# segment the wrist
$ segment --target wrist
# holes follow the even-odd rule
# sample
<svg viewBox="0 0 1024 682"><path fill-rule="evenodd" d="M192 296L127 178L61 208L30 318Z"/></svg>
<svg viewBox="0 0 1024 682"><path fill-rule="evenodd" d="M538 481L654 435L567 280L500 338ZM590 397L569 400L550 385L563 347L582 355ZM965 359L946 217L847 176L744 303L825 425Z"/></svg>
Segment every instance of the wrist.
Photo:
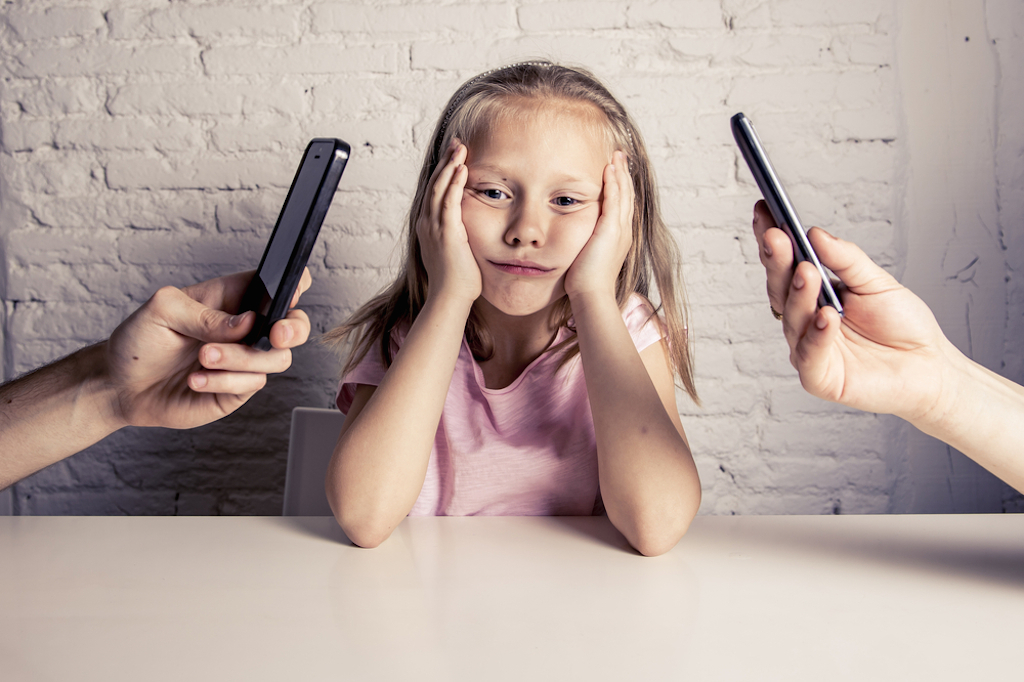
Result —
<svg viewBox="0 0 1024 682"><path fill-rule="evenodd" d="M590 310L613 307L618 311L619 307L614 290L608 291L607 290L584 290L576 291L567 294L574 317L579 318L580 314L585 314Z"/></svg>
<svg viewBox="0 0 1024 682"><path fill-rule="evenodd" d="M110 370L110 363L108 353L108 341L104 341L81 350L75 357L76 362L75 373L79 378L80 386L80 399L85 409L83 416L94 421L98 430L105 431L107 435L129 425L123 413L118 390Z"/></svg>
<svg viewBox="0 0 1024 682"><path fill-rule="evenodd" d="M954 423L963 415L962 403L974 384L979 380L976 374L977 365L968 358L947 339L942 337L934 369L934 387L929 395L922 396L919 405L902 413L897 411L896 415L904 419L920 430L931 435L935 435L956 427Z"/></svg>

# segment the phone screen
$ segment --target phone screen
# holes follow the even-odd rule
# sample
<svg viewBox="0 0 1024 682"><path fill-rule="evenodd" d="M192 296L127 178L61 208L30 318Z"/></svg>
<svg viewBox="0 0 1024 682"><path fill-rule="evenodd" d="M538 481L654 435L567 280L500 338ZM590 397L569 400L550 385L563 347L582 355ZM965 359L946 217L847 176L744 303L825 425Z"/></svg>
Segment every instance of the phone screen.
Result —
<svg viewBox="0 0 1024 682"><path fill-rule="evenodd" d="M278 225L268 244L264 261L259 271L259 275L270 297L275 298L286 271L292 252L299 241L299 237L313 207L315 198L320 182L331 160L329 149L316 149L328 145L314 144L313 150L321 153L307 154L306 162L300 166L292 191L282 209Z"/></svg>
<svg viewBox="0 0 1024 682"><path fill-rule="evenodd" d="M809 240L795 209L778 176L750 120L742 113L737 113L731 119L731 126L735 140L763 195L777 226L788 234L793 244L796 262L810 261L819 272L822 282L817 305L834 307L841 316L844 308L832 283L829 274L821 263Z"/></svg>
<svg viewBox="0 0 1024 682"><path fill-rule="evenodd" d="M244 343L263 350L270 349L269 331L272 324L285 316L343 172L350 153L349 145L341 140L330 138L313 139L307 147L257 271L244 296L240 311L257 311L257 321Z"/></svg>

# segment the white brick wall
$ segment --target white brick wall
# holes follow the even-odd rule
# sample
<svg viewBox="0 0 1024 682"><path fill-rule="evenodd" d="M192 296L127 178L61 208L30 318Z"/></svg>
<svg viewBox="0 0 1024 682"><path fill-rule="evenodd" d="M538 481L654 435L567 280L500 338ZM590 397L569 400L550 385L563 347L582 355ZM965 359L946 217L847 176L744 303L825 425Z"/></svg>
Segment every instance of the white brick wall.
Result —
<svg viewBox="0 0 1024 682"><path fill-rule="evenodd" d="M763 277L749 225L756 189L733 148L727 117L742 109L754 119L805 218L861 243L871 255L900 274L919 226L902 213L903 195L916 168L905 142L898 53L902 44L898 5L892 0L731 0L354 2L22 0L5 3L0 20L3 78L0 88L0 230L3 376L11 377L105 335L162 284L184 284L255 265L306 140L317 135L341 136L354 146L353 158L311 261L315 284L303 300L317 332L330 328L386 281L426 139L442 104L464 78L506 62L543 56L595 70L631 110L651 147L668 220L682 247L697 342L697 377L704 408L679 401L705 487L704 513L846 513L912 509L916 475L956 487L956 472L910 470L902 424L816 401L801 391L763 295ZM331 404L338 364L312 342L296 353L294 367L231 419L191 432L128 430L16 486L14 508L19 513L277 513L280 509L290 407ZM1024 160L1021 121L1024 17L1017 2L991 0L984 11L997 68L993 136L998 143L993 173L1008 282L996 315L982 331L1004 339L1004 373L1024 379L1024 302L1019 273L1024 266ZM1004 488L984 497L957 494L964 509L1021 506Z"/></svg>

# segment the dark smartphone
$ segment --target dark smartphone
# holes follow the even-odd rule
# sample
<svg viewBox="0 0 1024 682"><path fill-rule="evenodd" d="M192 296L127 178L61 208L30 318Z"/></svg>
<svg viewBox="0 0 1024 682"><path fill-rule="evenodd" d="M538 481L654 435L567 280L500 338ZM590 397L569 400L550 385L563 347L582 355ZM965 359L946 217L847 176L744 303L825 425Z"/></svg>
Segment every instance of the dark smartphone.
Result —
<svg viewBox="0 0 1024 682"><path fill-rule="evenodd" d="M242 342L262 350L270 350L269 332L273 324L287 315L289 306L338 185L350 154L350 146L342 140L330 138L316 138L308 144L258 268L244 295L239 312L256 311L257 319L252 330Z"/></svg>
<svg viewBox="0 0 1024 682"><path fill-rule="evenodd" d="M762 145L750 120L742 113L737 113L731 119L732 132L744 158L754 177L777 225L787 233L794 246L794 254L797 262L810 261L820 273L822 283L818 298L818 307L829 306L834 307L841 316L844 309L832 283L829 274L822 265L808 238L805 230Z"/></svg>

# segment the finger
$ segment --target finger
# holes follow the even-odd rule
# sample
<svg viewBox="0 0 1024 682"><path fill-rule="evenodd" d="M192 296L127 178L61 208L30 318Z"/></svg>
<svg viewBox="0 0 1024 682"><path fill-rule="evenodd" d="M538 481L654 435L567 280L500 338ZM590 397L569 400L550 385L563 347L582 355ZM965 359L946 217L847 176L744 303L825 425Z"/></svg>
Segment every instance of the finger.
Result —
<svg viewBox="0 0 1024 682"><path fill-rule="evenodd" d="M783 314L783 330L791 350L791 362L795 363L794 351L799 341L803 336L815 314L817 307L817 301L821 282L819 273L811 263L806 262L799 264L793 275Z"/></svg>
<svg viewBox="0 0 1024 682"><path fill-rule="evenodd" d="M429 215L435 219L439 217L444 200L457 168L464 161L467 151L464 145L458 144L451 153L448 160L437 177L431 189L430 211Z"/></svg>
<svg viewBox="0 0 1024 682"><path fill-rule="evenodd" d="M206 369L233 372L270 374L283 372L290 367L292 359L291 349L273 349L264 352L241 344L230 344L210 343L200 348L199 357L200 364Z"/></svg>
<svg viewBox="0 0 1024 682"><path fill-rule="evenodd" d="M617 151L613 156L613 162L605 166L603 177L603 198L601 206L601 219L598 223L599 227L610 219L621 219L621 190L618 175L618 167L614 162L618 157Z"/></svg>
<svg viewBox="0 0 1024 682"><path fill-rule="evenodd" d="M269 337L271 344L274 348L293 348L304 344L308 339L311 329L309 318L303 310L292 309L285 318L274 323L270 331Z"/></svg>
<svg viewBox="0 0 1024 682"><path fill-rule="evenodd" d="M755 204L753 218L753 228L755 236L760 244L764 233L769 227L776 227L776 224L764 200L758 200Z"/></svg>
<svg viewBox="0 0 1024 682"><path fill-rule="evenodd" d="M629 171L629 166L628 161L624 152L619 151L616 165L621 200L620 207L622 224L626 229L631 227L635 200L633 184Z"/></svg>
<svg viewBox="0 0 1024 682"><path fill-rule="evenodd" d="M255 320L255 313L251 312L235 315L209 307L198 301L184 291L169 286L159 289L139 311L143 314L150 315L160 324L184 336L206 342L223 342L232 343L241 340L250 330Z"/></svg>
<svg viewBox="0 0 1024 682"><path fill-rule="evenodd" d="M794 348L792 356L793 363L799 374L802 386L812 395L831 400L838 400L842 394L842 387L829 386L830 365L833 349L841 331L842 318L834 308L826 306L817 311L807 328L806 332Z"/></svg>
<svg viewBox="0 0 1024 682"><path fill-rule="evenodd" d="M822 263L835 273L847 288L858 294L872 294L899 288L899 284L890 274L873 262L857 244L836 238L821 228L815 227L809 231L808 236Z"/></svg>
<svg viewBox="0 0 1024 682"><path fill-rule="evenodd" d="M289 308L294 308L297 304L302 294L310 288L312 279L308 267L305 267L296 290L290 303Z"/></svg>
<svg viewBox="0 0 1024 682"><path fill-rule="evenodd" d="M466 181L468 177L468 171L465 165L459 164L453 171L453 176L443 196L439 218L446 229L454 229L465 232L459 229L462 225L461 207Z"/></svg>
<svg viewBox="0 0 1024 682"><path fill-rule="evenodd" d="M192 299L209 307L221 310L234 312L238 310L245 292L256 270L249 270L197 283L183 288L182 291Z"/></svg>
<svg viewBox="0 0 1024 682"><path fill-rule="evenodd" d="M194 392L218 394L230 398L230 404L224 406L226 412L232 412L245 402L255 393L265 387L267 379L265 374L255 373L212 371L197 371L188 376L188 385Z"/></svg>

